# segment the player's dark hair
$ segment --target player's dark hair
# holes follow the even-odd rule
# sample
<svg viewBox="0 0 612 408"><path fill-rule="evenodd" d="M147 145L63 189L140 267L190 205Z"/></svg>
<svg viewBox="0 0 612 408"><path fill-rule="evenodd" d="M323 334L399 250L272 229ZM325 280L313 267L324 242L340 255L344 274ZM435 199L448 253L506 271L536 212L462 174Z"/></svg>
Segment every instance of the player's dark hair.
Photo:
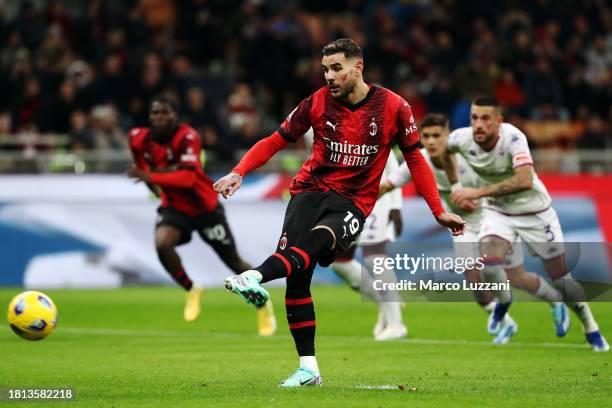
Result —
<svg viewBox="0 0 612 408"><path fill-rule="evenodd" d="M476 106L487 107L494 107L492 108L500 109L500 103L493 96L487 95L482 95L475 97L472 103L472 104Z"/></svg>
<svg viewBox="0 0 612 408"><path fill-rule="evenodd" d="M421 122L421 128L432 126L436 126L449 127L449 119L445 114L441 113L430 113L425 116Z"/></svg>
<svg viewBox="0 0 612 408"><path fill-rule="evenodd" d="M178 106L176 101L175 100L164 95L159 95L152 98L149 106L153 106L151 105L156 102L163 104L164 104L170 107L174 113L178 113Z"/></svg>
<svg viewBox="0 0 612 408"><path fill-rule="evenodd" d="M339 53L343 53L346 58L355 57L359 58L363 58L363 54L362 50L352 39L346 38L342 38L334 41L330 43L323 47L322 52L322 56L327 56Z"/></svg>

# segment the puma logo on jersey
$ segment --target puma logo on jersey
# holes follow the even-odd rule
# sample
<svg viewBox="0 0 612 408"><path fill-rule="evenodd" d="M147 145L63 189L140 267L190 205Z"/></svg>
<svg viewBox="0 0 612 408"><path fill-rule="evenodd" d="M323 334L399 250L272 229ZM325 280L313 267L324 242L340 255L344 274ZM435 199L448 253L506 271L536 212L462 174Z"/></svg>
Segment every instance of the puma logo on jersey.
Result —
<svg viewBox="0 0 612 408"><path fill-rule="evenodd" d="M337 127L339 123L333 124L329 121L326 121L326 125L331 127L335 133L336 130L336 126Z"/></svg>

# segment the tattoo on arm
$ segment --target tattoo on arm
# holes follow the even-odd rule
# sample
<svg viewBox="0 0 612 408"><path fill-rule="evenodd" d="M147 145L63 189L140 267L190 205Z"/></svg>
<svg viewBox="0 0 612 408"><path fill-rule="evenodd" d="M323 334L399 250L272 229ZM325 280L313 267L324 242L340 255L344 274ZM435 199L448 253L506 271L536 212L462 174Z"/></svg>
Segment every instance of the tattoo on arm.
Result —
<svg viewBox="0 0 612 408"><path fill-rule="evenodd" d="M527 190L532 188L532 184L533 174L531 166L524 166L516 169L514 175L509 178L497 183L484 187L483 186L483 196L502 196Z"/></svg>

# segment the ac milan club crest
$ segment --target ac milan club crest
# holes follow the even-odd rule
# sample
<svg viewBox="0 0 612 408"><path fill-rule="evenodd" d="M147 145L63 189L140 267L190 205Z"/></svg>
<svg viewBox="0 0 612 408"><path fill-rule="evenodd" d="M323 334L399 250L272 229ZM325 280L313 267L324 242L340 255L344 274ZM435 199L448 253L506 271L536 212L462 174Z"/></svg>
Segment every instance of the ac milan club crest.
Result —
<svg viewBox="0 0 612 408"><path fill-rule="evenodd" d="M286 234L287 233L284 233L281 238L279 242L279 247L282 251L283 250L286 248L288 241Z"/></svg>
<svg viewBox="0 0 612 408"><path fill-rule="evenodd" d="M377 133L378 128L374 117L371 118L370 126L369 124L370 129L369 133L371 136L375 136Z"/></svg>

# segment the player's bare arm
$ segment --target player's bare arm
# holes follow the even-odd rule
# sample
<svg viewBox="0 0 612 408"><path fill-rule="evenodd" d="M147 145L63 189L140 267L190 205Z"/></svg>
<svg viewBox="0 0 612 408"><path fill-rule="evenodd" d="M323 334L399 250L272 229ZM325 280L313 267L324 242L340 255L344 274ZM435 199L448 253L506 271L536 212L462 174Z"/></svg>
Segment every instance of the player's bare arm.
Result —
<svg viewBox="0 0 612 408"><path fill-rule="evenodd" d="M448 179L451 184L455 184L458 183L457 167L455 158L453 153L449 149L445 149L443 153L438 157L444 169Z"/></svg>
<svg viewBox="0 0 612 408"><path fill-rule="evenodd" d="M438 193L437 188L433 174L429 166L418 149L416 151L404 155L406 162L411 174L413 174L413 181L417 190L426 200L428 204L432 203L442 209L442 207ZM438 210L434 214L438 223L450 229L453 236L463 235L466 222L458 215Z"/></svg>
<svg viewBox="0 0 612 408"><path fill-rule="evenodd" d="M461 188L452 193L451 198L454 201L459 203L465 200L476 199L489 196L493 197L511 194L531 189L533 185L533 170L531 166L524 166L516 168L514 175L500 182L479 188Z"/></svg>
<svg viewBox="0 0 612 408"><path fill-rule="evenodd" d="M380 198L386 194L390 192L396 188L396 186L392 184L392 183L388 181L385 181L380 184L379 189L379 193L378 198Z"/></svg>
<svg viewBox="0 0 612 408"><path fill-rule="evenodd" d="M136 182L144 182L148 188L156 197L160 197L160 192L158 186L150 182L150 173L146 171L141 169L134 165L131 165L126 171L127 176L132 179Z"/></svg>
<svg viewBox="0 0 612 408"><path fill-rule="evenodd" d="M150 173L146 171L141 169L134 165L132 165L127 169L126 174L127 176L137 182L141 182L150 183Z"/></svg>

